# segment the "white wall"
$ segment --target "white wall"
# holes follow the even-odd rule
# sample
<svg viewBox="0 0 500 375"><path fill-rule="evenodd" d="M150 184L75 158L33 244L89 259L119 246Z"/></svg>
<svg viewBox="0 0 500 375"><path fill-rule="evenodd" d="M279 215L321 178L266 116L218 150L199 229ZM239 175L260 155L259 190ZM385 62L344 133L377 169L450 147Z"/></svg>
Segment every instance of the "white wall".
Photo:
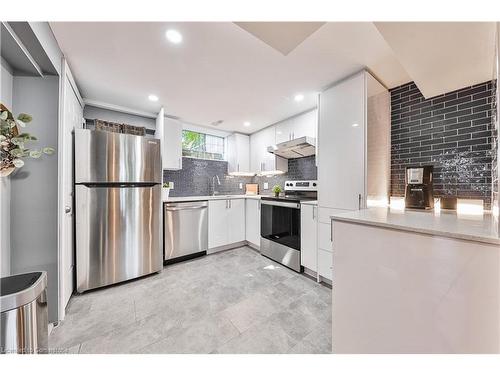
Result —
<svg viewBox="0 0 500 375"><path fill-rule="evenodd" d="M0 178L0 277L6 276L10 274L10 214L11 186L10 177ZM0 102L1 102L10 109L12 108L12 94L13 80L12 71L5 61L1 60L0 89Z"/></svg>
<svg viewBox="0 0 500 375"><path fill-rule="evenodd" d="M11 176L11 273L19 273L43 270L47 272L48 280L47 296L50 323L58 320L58 224L57 220L58 170L58 163L57 154L49 156L45 155L39 159L25 159L25 165ZM15 76L13 80L13 113L25 112L33 116L33 120L27 127L27 131L35 135L38 139L37 146L46 146L57 147L58 131L58 124L59 76L36 77Z"/></svg>

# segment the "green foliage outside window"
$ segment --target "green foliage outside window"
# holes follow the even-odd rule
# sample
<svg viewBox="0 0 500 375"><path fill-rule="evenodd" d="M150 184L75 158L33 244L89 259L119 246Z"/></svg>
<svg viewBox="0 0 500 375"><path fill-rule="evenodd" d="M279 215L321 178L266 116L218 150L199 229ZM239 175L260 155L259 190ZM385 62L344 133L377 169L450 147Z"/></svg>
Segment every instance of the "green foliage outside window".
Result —
<svg viewBox="0 0 500 375"><path fill-rule="evenodd" d="M188 130L183 130L182 137L182 142L183 156L199 158L203 159L224 160L224 138Z"/></svg>

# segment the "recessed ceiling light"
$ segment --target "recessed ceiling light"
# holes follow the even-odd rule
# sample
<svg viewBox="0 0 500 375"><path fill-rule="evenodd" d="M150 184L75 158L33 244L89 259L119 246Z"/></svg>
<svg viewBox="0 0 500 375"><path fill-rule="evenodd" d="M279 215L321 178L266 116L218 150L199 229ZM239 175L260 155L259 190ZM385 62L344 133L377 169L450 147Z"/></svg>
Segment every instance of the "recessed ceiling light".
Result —
<svg viewBox="0 0 500 375"><path fill-rule="evenodd" d="M242 124L246 127L248 127L252 124L250 122L246 121Z"/></svg>
<svg viewBox="0 0 500 375"><path fill-rule="evenodd" d="M155 102L159 100L158 96L154 95L155 94L150 94L148 97L148 98L150 101L154 101Z"/></svg>
<svg viewBox="0 0 500 375"><path fill-rule="evenodd" d="M182 35L176 30L172 29L168 30L167 29L166 35L167 39L172 43L177 44L181 43L183 39Z"/></svg>
<svg viewBox="0 0 500 375"><path fill-rule="evenodd" d="M356 127L360 126L356 123L352 124L352 127Z"/></svg>
<svg viewBox="0 0 500 375"><path fill-rule="evenodd" d="M298 102L302 101L304 99L304 95L302 94L297 94L296 96L295 94L294 100Z"/></svg>

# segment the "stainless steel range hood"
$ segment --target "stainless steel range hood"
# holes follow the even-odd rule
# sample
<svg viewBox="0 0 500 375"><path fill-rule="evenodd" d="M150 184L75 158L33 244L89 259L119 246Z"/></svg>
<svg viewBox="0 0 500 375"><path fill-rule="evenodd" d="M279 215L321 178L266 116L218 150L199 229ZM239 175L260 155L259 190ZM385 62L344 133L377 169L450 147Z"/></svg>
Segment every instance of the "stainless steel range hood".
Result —
<svg viewBox="0 0 500 375"><path fill-rule="evenodd" d="M292 159L315 155L315 147L316 139L311 137L304 136L293 140L280 143L273 146L269 146L267 151L281 157L288 159Z"/></svg>

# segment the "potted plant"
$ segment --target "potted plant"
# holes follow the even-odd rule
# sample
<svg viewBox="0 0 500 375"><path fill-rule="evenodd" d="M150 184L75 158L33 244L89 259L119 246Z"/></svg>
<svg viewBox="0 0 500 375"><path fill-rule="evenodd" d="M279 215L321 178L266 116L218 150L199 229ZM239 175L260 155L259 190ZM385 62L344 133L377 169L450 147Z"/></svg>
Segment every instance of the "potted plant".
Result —
<svg viewBox="0 0 500 375"><path fill-rule="evenodd" d="M1 103L0 105L0 177L7 177L17 169L21 168L24 164L23 158L31 158L38 159L44 154L50 155L54 153L53 147L46 147L39 149L27 148L28 143L38 139L29 133L19 131L19 128L24 128L26 124L32 121L32 117L28 114L22 113L15 118L10 110Z"/></svg>
<svg viewBox="0 0 500 375"><path fill-rule="evenodd" d="M279 197L279 194L283 191L281 186L280 185L276 185L273 187L273 191L275 195L275 197Z"/></svg>
<svg viewBox="0 0 500 375"><path fill-rule="evenodd" d="M164 182L162 186L162 200L167 200L169 196L170 187L170 183L168 182Z"/></svg>

